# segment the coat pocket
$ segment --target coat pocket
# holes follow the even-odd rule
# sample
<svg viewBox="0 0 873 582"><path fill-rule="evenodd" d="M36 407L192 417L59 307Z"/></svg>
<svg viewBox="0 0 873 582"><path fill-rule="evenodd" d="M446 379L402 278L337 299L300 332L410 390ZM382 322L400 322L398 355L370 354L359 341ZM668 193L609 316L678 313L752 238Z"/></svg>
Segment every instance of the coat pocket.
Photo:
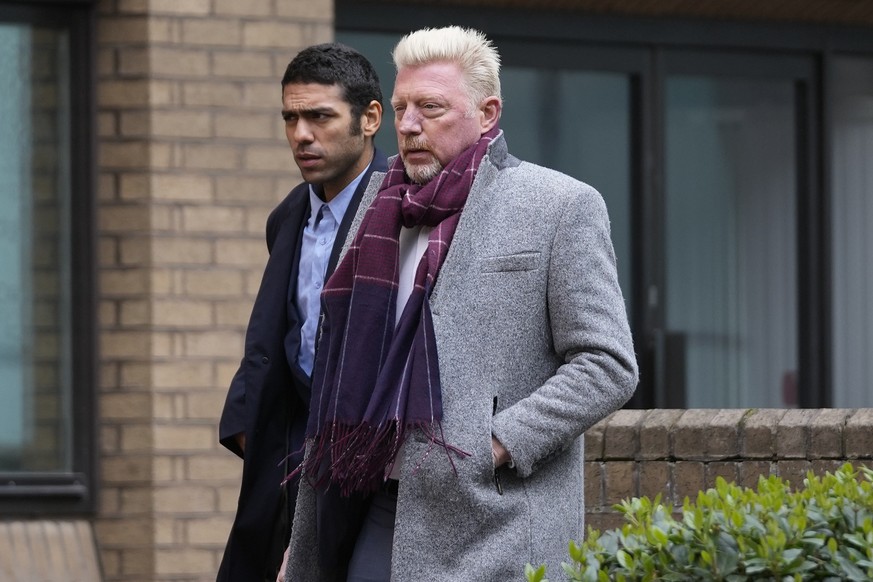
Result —
<svg viewBox="0 0 873 582"><path fill-rule="evenodd" d="M488 257L482 259L480 265L480 272L485 273L492 273L516 271L529 271L537 269L539 265L541 252L537 251L526 251L507 255Z"/></svg>

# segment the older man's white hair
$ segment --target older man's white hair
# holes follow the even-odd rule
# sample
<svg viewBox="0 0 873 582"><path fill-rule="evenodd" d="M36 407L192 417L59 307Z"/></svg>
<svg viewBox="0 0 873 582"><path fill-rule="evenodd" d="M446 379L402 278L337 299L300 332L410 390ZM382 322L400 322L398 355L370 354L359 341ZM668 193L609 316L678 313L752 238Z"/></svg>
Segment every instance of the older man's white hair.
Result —
<svg viewBox="0 0 873 582"><path fill-rule="evenodd" d="M408 34L399 41L392 53L393 60L397 70L439 62L457 63L467 80L467 91L471 101L471 113L485 97L496 96L502 100L499 75L500 65L500 56L495 46L483 33L477 30L455 26L440 28L425 28Z"/></svg>

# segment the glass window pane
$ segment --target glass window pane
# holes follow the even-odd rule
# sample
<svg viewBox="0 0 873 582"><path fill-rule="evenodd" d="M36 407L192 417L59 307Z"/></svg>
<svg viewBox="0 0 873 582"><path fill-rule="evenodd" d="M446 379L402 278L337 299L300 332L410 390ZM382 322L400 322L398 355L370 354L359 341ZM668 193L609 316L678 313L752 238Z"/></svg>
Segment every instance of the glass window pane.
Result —
<svg viewBox="0 0 873 582"><path fill-rule="evenodd" d="M0 216L0 401L0 471L71 471L71 439L70 284L70 212L68 35L63 31L20 25L0 24L0 134L0 206L5 210Z"/></svg>
<svg viewBox="0 0 873 582"><path fill-rule="evenodd" d="M670 376L684 379L684 386L666 386L667 391L684 389L686 407L783 407L796 405L797 341L797 292L795 117L793 84L789 81L773 81L677 76L666 80L666 323L666 365Z"/></svg>
<svg viewBox="0 0 873 582"><path fill-rule="evenodd" d="M630 79L626 74L563 70L550 70L505 66L500 75L505 102L500 124L506 133L510 152L521 159L555 169L594 186L603 196L608 207L620 281L631 320L631 218Z"/></svg>
<svg viewBox="0 0 873 582"><path fill-rule="evenodd" d="M873 393L870 389L873 367L873 265L870 258L873 253L873 198L873 169L870 164L873 159L873 59L853 58L836 58L833 73L832 193L833 279L833 406L838 407L873 407Z"/></svg>

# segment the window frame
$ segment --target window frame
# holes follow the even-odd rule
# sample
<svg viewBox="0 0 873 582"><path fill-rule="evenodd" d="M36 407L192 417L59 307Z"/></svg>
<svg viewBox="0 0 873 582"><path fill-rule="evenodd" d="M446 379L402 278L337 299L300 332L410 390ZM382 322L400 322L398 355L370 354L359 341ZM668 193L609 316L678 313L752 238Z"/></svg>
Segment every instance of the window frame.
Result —
<svg viewBox="0 0 873 582"><path fill-rule="evenodd" d="M63 27L69 32L70 173L71 210L70 217L70 299L73 306L71 317L71 418L72 457L70 471L46 472L0 472L0 511L6 515L51 514L93 514L97 507L97 434L96 417L97 363L96 227L96 219L93 195L96 172L94 74L96 61L93 43L95 14L92 1L63 0L54 2L51 10L46 8L47 1L0 3L0 22Z"/></svg>

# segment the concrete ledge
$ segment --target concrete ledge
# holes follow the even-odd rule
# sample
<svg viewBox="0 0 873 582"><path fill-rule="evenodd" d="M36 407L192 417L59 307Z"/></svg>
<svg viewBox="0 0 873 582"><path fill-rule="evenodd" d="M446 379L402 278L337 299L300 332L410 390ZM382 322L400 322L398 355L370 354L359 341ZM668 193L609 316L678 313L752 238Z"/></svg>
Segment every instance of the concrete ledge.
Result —
<svg viewBox="0 0 873 582"><path fill-rule="evenodd" d="M4 582L29 582L62 580L72 582L100 582L102 578L92 526L89 522L82 520L61 521L51 520L23 520L17 521L5 520L0 522L0 579Z"/></svg>

